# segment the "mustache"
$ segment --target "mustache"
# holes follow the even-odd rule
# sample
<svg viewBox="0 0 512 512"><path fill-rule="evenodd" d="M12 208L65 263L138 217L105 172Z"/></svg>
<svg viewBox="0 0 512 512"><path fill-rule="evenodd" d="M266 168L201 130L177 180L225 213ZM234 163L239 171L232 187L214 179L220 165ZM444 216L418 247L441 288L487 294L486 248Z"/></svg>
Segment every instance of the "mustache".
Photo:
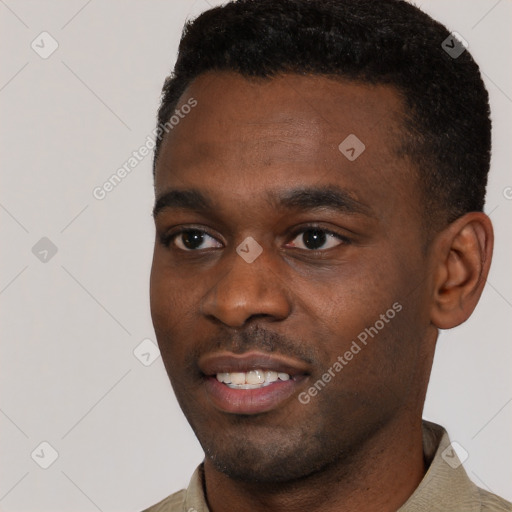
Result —
<svg viewBox="0 0 512 512"><path fill-rule="evenodd" d="M301 360L311 365L315 363L317 356L316 344L306 344L301 341L294 340L277 332L268 330L258 325L236 332L224 333L220 333L196 347L187 354L185 364L187 368L199 371L197 364L198 359L203 355L207 353L226 351L236 354L241 354L251 351L258 351L267 354L279 354Z"/></svg>

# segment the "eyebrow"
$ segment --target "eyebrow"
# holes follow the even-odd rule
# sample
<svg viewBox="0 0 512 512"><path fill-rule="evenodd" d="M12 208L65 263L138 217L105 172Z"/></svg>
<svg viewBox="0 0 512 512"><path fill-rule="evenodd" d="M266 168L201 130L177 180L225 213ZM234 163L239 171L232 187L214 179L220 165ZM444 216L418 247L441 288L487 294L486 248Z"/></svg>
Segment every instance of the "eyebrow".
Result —
<svg viewBox="0 0 512 512"><path fill-rule="evenodd" d="M319 187L300 187L280 192L268 192L268 201L271 206L276 209L303 210L310 210L329 209L348 214L362 214L368 216L373 216L372 209L367 205L351 197L347 191L336 186L321 186ZM216 208L210 199L197 189L173 189L162 194L155 202L153 210L153 218L163 211L167 209L181 209L199 212L199 213L212 211Z"/></svg>
<svg viewBox="0 0 512 512"><path fill-rule="evenodd" d="M336 186L305 187L296 188L279 193L270 192L269 197L271 205L276 208L307 210L330 209L343 213L354 214L372 215L372 209L367 205L355 199L345 190Z"/></svg>
<svg viewBox="0 0 512 512"><path fill-rule="evenodd" d="M196 189L187 189L183 190L179 189L174 189L166 192L156 199L153 211L153 217L155 217L162 211L168 209L182 209L196 211L200 212L213 210L213 204L203 193Z"/></svg>

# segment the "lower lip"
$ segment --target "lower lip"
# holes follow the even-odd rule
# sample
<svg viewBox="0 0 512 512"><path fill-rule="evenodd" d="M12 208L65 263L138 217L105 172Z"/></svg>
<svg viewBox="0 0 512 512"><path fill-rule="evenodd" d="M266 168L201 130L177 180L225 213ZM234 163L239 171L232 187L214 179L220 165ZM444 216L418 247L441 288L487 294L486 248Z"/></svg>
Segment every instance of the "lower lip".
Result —
<svg viewBox="0 0 512 512"><path fill-rule="evenodd" d="M284 382L279 380L269 385L260 388L244 390L231 388L224 384L218 381L216 377L206 377L205 384L207 394L214 406L221 411L234 414L257 414L269 411L275 409L294 394L298 385L298 381L291 379Z"/></svg>

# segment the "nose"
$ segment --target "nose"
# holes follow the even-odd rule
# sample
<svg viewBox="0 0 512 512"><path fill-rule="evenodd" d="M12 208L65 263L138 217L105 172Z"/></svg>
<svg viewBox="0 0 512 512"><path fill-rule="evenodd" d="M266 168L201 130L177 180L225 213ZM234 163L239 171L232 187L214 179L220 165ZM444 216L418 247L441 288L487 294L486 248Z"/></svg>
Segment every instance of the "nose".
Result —
<svg viewBox="0 0 512 512"><path fill-rule="evenodd" d="M256 260L250 263L246 261L235 251L231 254L213 287L208 291L204 297L201 310L204 315L212 317L230 327L237 328L244 326L251 318L264 316L274 321L286 319L291 311L291 304L286 292L286 287L275 265L272 264L270 252L264 250Z"/></svg>

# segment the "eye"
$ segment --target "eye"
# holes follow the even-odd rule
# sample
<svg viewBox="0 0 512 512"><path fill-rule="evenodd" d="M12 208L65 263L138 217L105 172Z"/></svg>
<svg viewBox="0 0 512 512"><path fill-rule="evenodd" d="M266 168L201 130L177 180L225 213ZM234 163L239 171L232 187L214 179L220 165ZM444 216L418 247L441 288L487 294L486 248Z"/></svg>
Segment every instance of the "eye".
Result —
<svg viewBox="0 0 512 512"><path fill-rule="evenodd" d="M169 246L172 243L176 245L179 249L186 251L190 251L220 247L223 246L217 240L203 230L195 229L185 229L163 237L161 241L165 246Z"/></svg>
<svg viewBox="0 0 512 512"><path fill-rule="evenodd" d="M347 244L351 241L343 236L328 230L317 227L310 227L301 229L293 234L294 238L287 246L312 251L327 250L342 244ZM215 238L202 229L189 228L162 236L160 240L163 245L168 247L172 244L179 249L188 252L222 247L222 244Z"/></svg>
<svg viewBox="0 0 512 512"><path fill-rule="evenodd" d="M323 249L330 249L344 243L349 243L348 239L336 233L323 229L315 227L312 227L301 230L293 234L295 237L291 243L294 248L305 249L312 251Z"/></svg>

